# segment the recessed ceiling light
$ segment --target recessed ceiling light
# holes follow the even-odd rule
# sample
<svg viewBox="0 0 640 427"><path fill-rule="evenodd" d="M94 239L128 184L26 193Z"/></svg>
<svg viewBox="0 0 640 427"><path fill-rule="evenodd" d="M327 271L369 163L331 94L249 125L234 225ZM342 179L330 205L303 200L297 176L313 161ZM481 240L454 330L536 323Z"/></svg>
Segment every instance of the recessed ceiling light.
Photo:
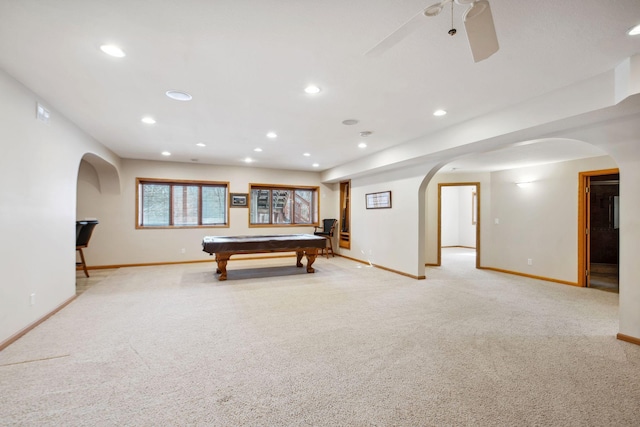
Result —
<svg viewBox="0 0 640 427"><path fill-rule="evenodd" d="M313 85L309 85L303 90L308 94L317 94L322 90L317 86Z"/></svg>
<svg viewBox="0 0 640 427"><path fill-rule="evenodd" d="M197 143L196 145L199 147L204 147L207 145L203 143Z"/></svg>
<svg viewBox="0 0 640 427"><path fill-rule="evenodd" d="M260 152L264 151L260 148L258 147L253 150L256 152Z"/></svg>
<svg viewBox="0 0 640 427"><path fill-rule="evenodd" d="M358 145L358 147L362 149L367 147L367 144L363 142L360 142Z"/></svg>
<svg viewBox="0 0 640 427"><path fill-rule="evenodd" d="M307 152L306 152L302 154L304 155L303 156L307 157L311 156L311 154Z"/></svg>
<svg viewBox="0 0 640 427"><path fill-rule="evenodd" d="M628 31L628 34L633 36L638 35L640 35L640 24L635 26Z"/></svg>
<svg viewBox="0 0 640 427"><path fill-rule="evenodd" d="M250 158L248 157L244 159L244 162L249 163L251 163L253 160Z"/></svg>
<svg viewBox="0 0 640 427"><path fill-rule="evenodd" d="M117 46L113 45L104 45L100 46L100 48L103 52L111 56L121 58L121 57L125 57L126 55L122 49Z"/></svg>
<svg viewBox="0 0 640 427"><path fill-rule="evenodd" d="M445 110L439 109L440 110L436 110L433 114L435 116L443 116L447 114L447 112Z"/></svg>
<svg viewBox="0 0 640 427"><path fill-rule="evenodd" d="M320 166L319 165L318 163L314 163L313 165L312 163L312 167L316 168Z"/></svg>
<svg viewBox="0 0 640 427"><path fill-rule="evenodd" d="M277 138L277 134L274 132L268 132L266 135L268 138L273 139Z"/></svg>
<svg viewBox="0 0 640 427"><path fill-rule="evenodd" d="M354 125L359 123L359 121L355 119L347 119L342 121L342 124L347 125Z"/></svg>
<svg viewBox="0 0 640 427"><path fill-rule="evenodd" d="M157 121L153 118L149 116L146 116L141 119L142 122L148 124L155 124L156 122Z"/></svg>
<svg viewBox="0 0 640 427"><path fill-rule="evenodd" d="M170 156L171 154L171 153L167 151L163 151L161 154L164 156Z"/></svg>
<svg viewBox="0 0 640 427"><path fill-rule="evenodd" d="M166 96L167 96L172 99L180 101L188 101L192 100L192 96L188 93L174 90L170 90L166 92Z"/></svg>

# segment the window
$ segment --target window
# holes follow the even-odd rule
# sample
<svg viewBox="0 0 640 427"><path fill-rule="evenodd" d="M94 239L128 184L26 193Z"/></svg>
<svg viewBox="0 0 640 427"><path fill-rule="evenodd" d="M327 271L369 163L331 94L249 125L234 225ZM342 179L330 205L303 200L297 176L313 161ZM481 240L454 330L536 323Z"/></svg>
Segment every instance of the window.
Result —
<svg viewBox="0 0 640 427"><path fill-rule="evenodd" d="M318 223L318 187L286 187L258 184L250 184L250 225L275 225L284 226L309 225Z"/></svg>
<svg viewBox="0 0 640 427"><path fill-rule="evenodd" d="M205 227L228 226L228 210L227 206L228 192L228 183L222 182L179 181L173 180L145 179L137 178L136 202L137 210L137 228L175 227Z"/></svg>

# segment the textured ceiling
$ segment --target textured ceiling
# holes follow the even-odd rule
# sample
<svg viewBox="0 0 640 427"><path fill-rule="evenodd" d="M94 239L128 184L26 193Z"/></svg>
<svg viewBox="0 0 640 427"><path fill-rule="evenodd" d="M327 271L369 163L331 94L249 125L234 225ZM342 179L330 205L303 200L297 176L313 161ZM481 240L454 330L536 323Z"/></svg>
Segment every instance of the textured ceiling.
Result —
<svg viewBox="0 0 640 427"><path fill-rule="evenodd" d="M259 167L312 170L312 162L325 170L605 72L640 50L640 39L626 35L626 30L640 22L640 0L548 0L526 1L490 0L501 50L483 62L473 63L460 17L466 8L454 5L454 24L459 34L450 37L451 15L448 7L437 17L423 19L425 23L379 57L364 56L368 50L434 0L329 0L321 1L247 0L115 1L59 0L0 0L0 67L38 94L50 108L58 111L123 158L148 159L238 165L249 155ZM98 48L103 43L118 43L128 55L121 59L107 57ZM163 94L170 89L187 91L194 96L191 102L172 101ZM322 87L322 93L311 97L302 91L309 82ZM365 149L358 149L360 131L372 131ZM150 126L139 122L143 115L155 116L157 124ZM438 119L431 114L435 109L444 108L450 113ZM344 119L360 120L354 127L341 124ZM279 133L275 141L264 137L269 130ZM159 155L164 149L174 153L169 159Z"/></svg>

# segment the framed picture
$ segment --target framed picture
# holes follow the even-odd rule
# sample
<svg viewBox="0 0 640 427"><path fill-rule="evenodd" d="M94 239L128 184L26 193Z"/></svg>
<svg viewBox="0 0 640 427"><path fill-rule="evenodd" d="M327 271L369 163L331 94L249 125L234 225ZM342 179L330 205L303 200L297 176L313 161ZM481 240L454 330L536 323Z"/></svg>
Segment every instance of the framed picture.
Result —
<svg viewBox="0 0 640 427"><path fill-rule="evenodd" d="M230 193L230 207L247 207L248 205L248 193Z"/></svg>
<svg viewBox="0 0 640 427"><path fill-rule="evenodd" d="M373 209L390 208L392 207L391 198L391 191L385 191L383 192L372 193L366 194L366 209Z"/></svg>

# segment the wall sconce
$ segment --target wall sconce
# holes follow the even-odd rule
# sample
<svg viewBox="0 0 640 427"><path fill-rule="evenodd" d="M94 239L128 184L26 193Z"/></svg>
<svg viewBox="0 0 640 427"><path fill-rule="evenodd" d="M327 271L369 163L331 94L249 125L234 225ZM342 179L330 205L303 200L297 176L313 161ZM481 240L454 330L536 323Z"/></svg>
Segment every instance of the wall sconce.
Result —
<svg viewBox="0 0 640 427"><path fill-rule="evenodd" d="M521 188L523 188L530 187L533 183L530 181L527 181L523 182L516 182L516 185Z"/></svg>

